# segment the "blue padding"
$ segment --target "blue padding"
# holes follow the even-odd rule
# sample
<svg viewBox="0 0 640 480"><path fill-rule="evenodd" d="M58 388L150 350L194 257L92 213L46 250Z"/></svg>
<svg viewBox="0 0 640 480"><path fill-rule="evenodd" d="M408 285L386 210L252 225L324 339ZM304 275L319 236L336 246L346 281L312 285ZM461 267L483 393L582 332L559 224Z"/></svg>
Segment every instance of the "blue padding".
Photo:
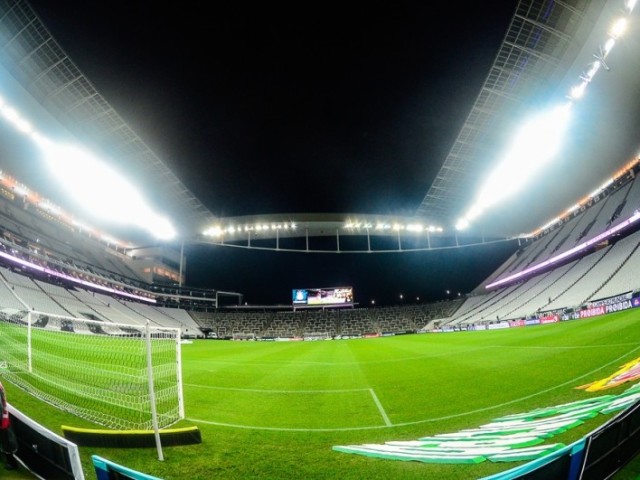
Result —
<svg viewBox="0 0 640 480"><path fill-rule="evenodd" d="M162 480L160 478L136 471L103 458L96 455L92 455L92 461L96 472L97 480L111 480L110 472L116 472L121 475L132 480Z"/></svg>
<svg viewBox="0 0 640 480"><path fill-rule="evenodd" d="M581 439L574 443L551 453L541 458L532 461L525 464L503 472L479 479L480 480L514 480L543 466L562 456L577 454L581 457L584 455L584 446L587 440ZM572 464L572 471L573 469L573 462Z"/></svg>

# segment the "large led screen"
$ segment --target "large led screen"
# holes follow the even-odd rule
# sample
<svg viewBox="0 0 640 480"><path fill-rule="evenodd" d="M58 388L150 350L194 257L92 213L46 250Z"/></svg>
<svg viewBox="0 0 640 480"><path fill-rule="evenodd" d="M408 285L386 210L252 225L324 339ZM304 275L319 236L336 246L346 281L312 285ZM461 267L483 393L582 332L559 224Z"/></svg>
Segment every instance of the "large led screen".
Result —
<svg viewBox="0 0 640 480"><path fill-rule="evenodd" d="M294 305L324 305L347 304L353 304L353 287L340 287L338 288L325 288L303 289L294 289L292 292L292 301Z"/></svg>

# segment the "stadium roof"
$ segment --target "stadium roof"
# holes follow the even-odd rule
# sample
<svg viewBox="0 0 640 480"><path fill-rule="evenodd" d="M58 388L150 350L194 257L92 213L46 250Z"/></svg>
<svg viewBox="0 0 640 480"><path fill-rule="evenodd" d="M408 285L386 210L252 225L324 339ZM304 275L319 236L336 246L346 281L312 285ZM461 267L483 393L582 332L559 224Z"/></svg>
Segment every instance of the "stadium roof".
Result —
<svg viewBox="0 0 640 480"><path fill-rule="evenodd" d="M534 106L563 97L590 63L610 19L619 8L618 2L573 0L564 2L550 2L546 0L521 0L518 4L501 46L467 118L441 168L416 211L416 216L425 222L450 228L470 202L480 180L493 165L515 122ZM115 110L67 55L25 0L0 0L0 63L25 91L58 123L89 147L103 153L136 178L143 179L143 189L163 211L167 212L182 232L193 238L217 223L229 223L213 214L209 206L204 205ZM585 133L574 141L589 152L579 154L580 162L560 162L561 170L551 168L550 175L541 180L556 196L549 202L533 202L532 198L540 198L539 188L530 189L510 209L488 216L481 227L484 233L509 236L531 231L599 184L629 159L635 145L615 141L631 136L623 130L605 133L602 129L602 119L612 123L619 111L633 109L637 90L636 74L638 53L637 34L618 57L611 60L612 74L598 85L600 98L606 97L606 112L602 113L592 104L586 104L584 113L591 113L591 120L581 123ZM310 214L306 220L313 224L315 216ZM567 183L569 173L573 181Z"/></svg>
<svg viewBox="0 0 640 480"><path fill-rule="evenodd" d="M147 192L163 210L168 211L183 231L198 232L214 218L210 211L202 204L112 107L53 38L26 1L2 0L0 4L0 44L2 48L1 62L29 93L58 121L87 146L101 152L106 152L111 159L135 178L143 178Z"/></svg>
<svg viewBox="0 0 640 480"><path fill-rule="evenodd" d="M509 131L509 124L515 119L524 117L530 108L532 99L553 96L553 91L564 87L564 79L593 28L592 20L598 17L606 2L601 0L586 2L556 2L552 8L546 0L519 2L499 51L476 100L445 161L418 209L418 215L446 224L458 215L472 201L468 193L477 190L477 179L485 175L496 155L496 147L504 144L504 133ZM560 95L567 95L561 89Z"/></svg>

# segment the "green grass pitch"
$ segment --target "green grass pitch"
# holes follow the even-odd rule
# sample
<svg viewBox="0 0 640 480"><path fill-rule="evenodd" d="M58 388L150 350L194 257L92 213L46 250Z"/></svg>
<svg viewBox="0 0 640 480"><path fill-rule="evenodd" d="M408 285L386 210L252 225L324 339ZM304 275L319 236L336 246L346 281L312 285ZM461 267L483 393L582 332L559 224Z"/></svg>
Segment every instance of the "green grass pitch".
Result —
<svg viewBox="0 0 640 480"><path fill-rule="evenodd" d="M196 425L202 430L203 444L164 449L165 462L157 461L155 449L81 449L87 479L95 478L90 461L92 453L164 479L334 479L475 479L514 467L517 463L483 463L475 465L448 465L375 459L332 451L332 446L416 439L423 436L477 427L500 416L622 391L630 385L598 393L587 393L575 387L609 376L625 363L640 357L640 311L633 310L600 317L555 324L503 330L398 336L374 339L303 342L247 342L199 341L182 346L186 420L176 426ZM18 409L60 434L60 425L93 426L86 422L40 402L11 385L7 385L9 399ZM591 431L612 416L602 415L552 440L569 443Z"/></svg>

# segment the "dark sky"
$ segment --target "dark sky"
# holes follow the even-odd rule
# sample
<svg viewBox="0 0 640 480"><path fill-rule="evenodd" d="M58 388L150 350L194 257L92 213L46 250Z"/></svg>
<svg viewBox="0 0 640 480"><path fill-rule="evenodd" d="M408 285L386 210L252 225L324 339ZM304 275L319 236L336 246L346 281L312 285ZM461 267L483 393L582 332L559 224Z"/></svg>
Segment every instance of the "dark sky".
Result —
<svg viewBox="0 0 640 480"><path fill-rule="evenodd" d="M173 2L120 1L100 2L31 0L31 4L55 38L96 88L183 182L217 216L232 216L261 213L334 212L414 214L443 162L482 85L515 10L516 1L474 2L436 2L419 1L279 2ZM206 247L189 249L188 283L245 293L248 303L288 303L291 288L354 285L357 302L395 303L400 293L425 300L444 298L446 290L468 292L487 276L507 255L504 246L441 252L359 255L265 253Z"/></svg>

